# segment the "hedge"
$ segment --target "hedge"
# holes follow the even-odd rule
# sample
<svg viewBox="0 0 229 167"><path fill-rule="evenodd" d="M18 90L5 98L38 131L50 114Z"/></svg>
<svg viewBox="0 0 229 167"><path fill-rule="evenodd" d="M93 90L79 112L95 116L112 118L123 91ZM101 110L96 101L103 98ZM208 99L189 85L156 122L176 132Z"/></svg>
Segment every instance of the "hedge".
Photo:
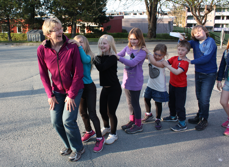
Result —
<svg viewBox="0 0 229 167"><path fill-rule="evenodd" d="M27 34L23 33L11 33L12 42L13 41L26 41L27 39ZM128 36L128 33L108 33L108 34L113 36L115 38L126 38L127 40ZM157 34L156 37L158 39L172 39L177 40L177 38L173 37L168 34ZM93 33L89 33L84 35L88 38L98 38L102 35L100 34ZM6 33L0 33L0 41L8 41L8 34ZM69 39L71 38L71 34L69 33L65 33L65 34ZM189 40L191 39L191 35L189 34L187 34L187 40ZM215 35L211 33L210 35L215 41ZM144 37L148 36L146 35L148 34L144 34ZM79 35L78 33L75 35Z"/></svg>
<svg viewBox="0 0 229 167"><path fill-rule="evenodd" d="M12 42L13 41L26 41L27 39L27 34L23 33L11 33ZM0 41L8 41L8 33L0 33Z"/></svg>

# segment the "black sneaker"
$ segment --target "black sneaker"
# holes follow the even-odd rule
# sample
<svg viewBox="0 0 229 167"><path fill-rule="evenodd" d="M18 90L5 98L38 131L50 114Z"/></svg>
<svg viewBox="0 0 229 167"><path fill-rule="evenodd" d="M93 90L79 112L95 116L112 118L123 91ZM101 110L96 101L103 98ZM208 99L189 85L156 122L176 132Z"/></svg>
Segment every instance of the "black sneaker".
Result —
<svg viewBox="0 0 229 167"><path fill-rule="evenodd" d="M125 130L126 133L130 134L139 133L137 132L142 132L143 130L143 125L140 126L140 127L134 124L131 128Z"/></svg>
<svg viewBox="0 0 229 167"><path fill-rule="evenodd" d="M85 148L83 147L81 151L77 152L72 152L69 157L69 160L73 162L78 161L81 157L81 155L85 152Z"/></svg>
<svg viewBox="0 0 229 167"><path fill-rule="evenodd" d="M131 128L133 124L134 126L135 123L131 121L128 122L128 123L120 127L125 131L127 129Z"/></svg>
<svg viewBox="0 0 229 167"><path fill-rule="evenodd" d="M176 126L172 127L171 126L171 130L176 131L174 132L183 131L187 129L187 128L186 124L185 126L182 126L179 122Z"/></svg>
<svg viewBox="0 0 229 167"><path fill-rule="evenodd" d="M202 118L197 125L196 127L195 125L195 129L198 131L201 131L205 129L208 125L208 121L204 118Z"/></svg>
<svg viewBox="0 0 229 167"><path fill-rule="evenodd" d="M160 130L162 127L161 121L160 120L156 120L155 123L155 128L158 130Z"/></svg>
<svg viewBox="0 0 229 167"><path fill-rule="evenodd" d="M142 122L148 122L153 121L153 117L154 118L152 113L149 114L151 115L147 115L145 112L145 115L143 119L142 118Z"/></svg>
<svg viewBox="0 0 229 167"><path fill-rule="evenodd" d="M170 121L174 122L178 121L177 116L173 117L173 118L170 116L166 117L165 118L164 116L163 121Z"/></svg>
<svg viewBox="0 0 229 167"><path fill-rule="evenodd" d="M189 119L188 118L188 122L192 124L198 124L200 120L199 116L198 115L193 118Z"/></svg>
<svg viewBox="0 0 229 167"><path fill-rule="evenodd" d="M68 155L73 151L69 148L65 148L65 146L61 151L60 149L60 154L64 156L67 155Z"/></svg>

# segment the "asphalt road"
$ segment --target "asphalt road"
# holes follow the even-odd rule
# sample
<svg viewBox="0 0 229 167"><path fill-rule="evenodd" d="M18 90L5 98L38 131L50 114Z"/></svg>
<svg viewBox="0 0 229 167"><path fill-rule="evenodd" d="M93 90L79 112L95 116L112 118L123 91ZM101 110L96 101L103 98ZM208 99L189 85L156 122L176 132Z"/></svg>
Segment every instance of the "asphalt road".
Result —
<svg viewBox="0 0 229 167"><path fill-rule="evenodd" d="M218 166L227 167L229 163L228 155L229 153L229 137L223 136L224 129L220 126L226 119L226 115L222 107L219 102L220 94L215 88L212 93L210 107L209 126L203 131L195 131L194 125L187 123L188 130L184 132L174 132L169 129L176 123L162 122L163 129L159 131L154 128L154 122L144 124L144 132L135 134L127 134L121 130L121 125L128 123L129 113L125 98L124 91L117 111L118 123L117 133L119 138L113 145L104 145L103 150L99 153L94 153L93 148L95 143L94 139L85 144L86 151L78 162L69 162L67 156L59 156L59 151L63 146L62 142L51 124L50 118L49 107L44 89L40 79L36 54L37 46L22 46L0 45L0 167L12 167L51 166L56 167L79 166L92 167L106 166L104 167L135 166L186 167L186 166L203 167L207 166L218 167ZM188 83L186 107L187 115L187 119L194 116L198 109L195 93L194 78L194 66L190 65L188 73ZM101 89L99 85L98 71L95 68L92 72L92 77L97 87L97 113L100 119L99 106L99 97ZM176 42L166 42L170 56L176 55ZM144 71L144 83L142 91L146 88L148 77L148 71L147 62L146 60L143 67ZM162 117L167 116L169 112L166 102L163 106ZM80 115L78 115L78 124L82 133L85 130ZM122 77L123 65L119 62L118 75L121 83ZM147 43L147 47L152 51L157 42ZM143 97L141 97L140 102L143 116L145 112ZM223 49L218 49L218 62L220 61ZM119 51L127 44L117 44L117 50ZM92 50L97 53L97 45L91 45ZM167 85L169 80L169 71L166 70ZM155 116L155 108L152 102L152 111ZM192 59L192 51L187 55Z"/></svg>

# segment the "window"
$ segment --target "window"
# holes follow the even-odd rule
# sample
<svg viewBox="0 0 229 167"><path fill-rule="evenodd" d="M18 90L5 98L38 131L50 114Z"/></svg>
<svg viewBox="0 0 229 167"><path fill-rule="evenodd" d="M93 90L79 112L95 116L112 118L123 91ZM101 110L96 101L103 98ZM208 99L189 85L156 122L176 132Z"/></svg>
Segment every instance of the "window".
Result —
<svg viewBox="0 0 229 167"><path fill-rule="evenodd" d="M218 28L220 27L220 24L214 24L216 25L213 27Z"/></svg>
<svg viewBox="0 0 229 167"><path fill-rule="evenodd" d="M215 20L220 20L222 18L219 16L215 16Z"/></svg>
<svg viewBox="0 0 229 167"><path fill-rule="evenodd" d="M187 27L192 27L192 24L187 24Z"/></svg>
<svg viewBox="0 0 229 167"><path fill-rule="evenodd" d="M193 20L193 16L189 16L188 15L187 20Z"/></svg>
<svg viewBox="0 0 229 167"><path fill-rule="evenodd" d="M2 24L1 27L2 34L3 33L7 33L8 32L8 28L6 24Z"/></svg>
<svg viewBox="0 0 229 167"><path fill-rule="evenodd" d="M22 27L23 26L19 25L17 27L17 33L22 33Z"/></svg>
<svg viewBox="0 0 229 167"><path fill-rule="evenodd" d="M221 8L217 8L216 11L217 12L221 12Z"/></svg>

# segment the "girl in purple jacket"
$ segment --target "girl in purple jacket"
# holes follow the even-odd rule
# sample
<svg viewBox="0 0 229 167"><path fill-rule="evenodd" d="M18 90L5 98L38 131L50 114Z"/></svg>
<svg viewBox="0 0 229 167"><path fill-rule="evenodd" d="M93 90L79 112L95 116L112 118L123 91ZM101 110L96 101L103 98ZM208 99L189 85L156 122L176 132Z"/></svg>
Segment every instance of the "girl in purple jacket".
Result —
<svg viewBox="0 0 229 167"><path fill-rule="evenodd" d="M142 65L146 57L146 52L142 50L142 46L146 46L142 31L138 28L134 28L130 30L128 37L129 42L127 46L120 52L117 55L118 60L125 65L123 76L122 87L124 88L128 105L130 116L129 118L130 120L127 124L122 126L122 129L127 133L131 134L143 131L143 127L141 123L141 110L139 102L140 94L142 87L144 79Z"/></svg>

